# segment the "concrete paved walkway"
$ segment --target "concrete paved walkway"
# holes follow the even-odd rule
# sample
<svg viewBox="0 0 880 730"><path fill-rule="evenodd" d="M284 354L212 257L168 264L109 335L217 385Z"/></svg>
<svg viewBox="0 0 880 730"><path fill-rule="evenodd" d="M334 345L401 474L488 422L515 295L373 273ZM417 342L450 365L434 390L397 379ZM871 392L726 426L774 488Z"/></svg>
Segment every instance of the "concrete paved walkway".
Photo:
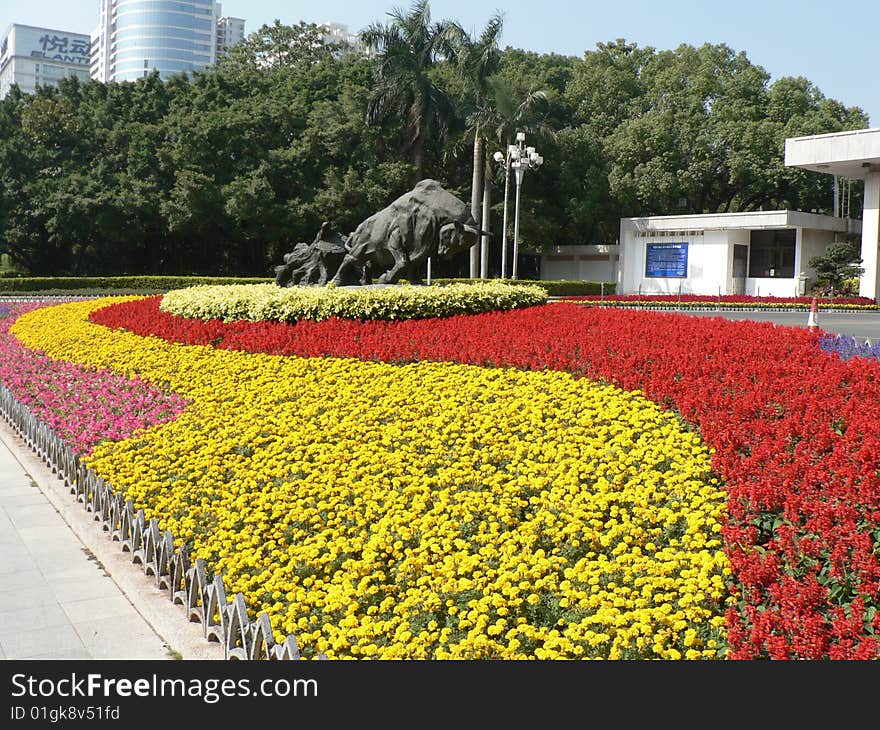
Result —
<svg viewBox="0 0 880 730"><path fill-rule="evenodd" d="M62 484L0 417L0 659L223 659L221 647L204 639L201 624L188 622L183 607L172 604L166 591L161 591L101 528Z"/></svg>

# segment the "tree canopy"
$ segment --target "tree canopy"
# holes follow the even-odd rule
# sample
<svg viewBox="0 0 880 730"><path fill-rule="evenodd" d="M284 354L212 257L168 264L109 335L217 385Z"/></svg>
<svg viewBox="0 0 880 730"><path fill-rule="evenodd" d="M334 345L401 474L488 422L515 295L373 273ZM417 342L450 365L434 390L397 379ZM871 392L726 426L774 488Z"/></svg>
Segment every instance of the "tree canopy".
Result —
<svg viewBox="0 0 880 730"><path fill-rule="evenodd" d="M161 80L157 74L123 84L71 79L27 95L15 87L0 103L0 249L23 274L167 274L272 275L273 268L298 241L311 241L324 220L344 234L424 177L432 177L463 199L476 203L475 186L492 186L490 276L498 276L504 174L490 159L523 128L546 162L527 176L522 190L521 251L565 244L615 243L621 217L654 214L716 212L785 208L831 212L833 179L784 166L784 138L867 127L866 113L826 97L805 77L775 79L740 52L718 43L659 50L616 38L576 57L496 47L502 17L487 18L485 37L467 38L453 21L432 22L428 2L421 1L363 30L370 53L338 53L320 43L321 29L309 24L263 26L211 69ZM434 275L468 275L469 254L435 264ZM474 159L490 160L485 176L474 170ZM852 210L859 210L859 183L855 183Z"/></svg>
<svg viewBox="0 0 880 730"><path fill-rule="evenodd" d="M839 293L844 291L848 280L857 279L864 271L859 245L852 241L837 241L828 246L824 254L810 258L808 264L816 271L819 287L826 286Z"/></svg>

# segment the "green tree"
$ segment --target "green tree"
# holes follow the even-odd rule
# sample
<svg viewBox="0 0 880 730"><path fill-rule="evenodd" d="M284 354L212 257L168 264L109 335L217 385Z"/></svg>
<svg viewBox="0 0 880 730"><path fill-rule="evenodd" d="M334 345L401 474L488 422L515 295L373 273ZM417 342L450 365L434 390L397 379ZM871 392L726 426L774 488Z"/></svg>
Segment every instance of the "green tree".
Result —
<svg viewBox="0 0 880 730"><path fill-rule="evenodd" d="M547 160L548 150L542 145L556 142L556 133L552 126L545 121L550 91L542 88L515 86L509 82L505 76L499 74L490 80L494 105L494 113L492 135L502 154L506 154L508 147L515 142L517 131L525 132L529 146L541 146L542 156ZM541 213L550 197L545 194L546 171L544 165L528 175L537 178L536 183L529 188L538 192L521 199L521 238L525 244L521 250L529 249L528 241L535 242L531 248L540 250L542 244L536 243L546 235L538 232L555 226ZM513 189L514 175L511 169L506 184ZM557 164L558 157L551 152L552 165ZM504 265L501 271L511 272L512 268ZM503 170L499 165L498 173L501 177ZM514 226L512 217L507 227ZM513 250L508 247L507 256ZM508 231L508 239L513 231ZM505 237L502 229L502 242Z"/></svg>
<svg viewBox="0 0 880 730"><path fill-rule="evenodd" d="M774 192L775 203L780 207L831 213L833 209L833 176L820 175L798 168L784 166L784 139L792 137L867 128L868 117L860 107L847 107L835 100L827 98L813 83L803 77L781 77L769 86L766 124L771 141L771 150L765 172L765 179ZM862 180L852 181L852 210L860 210L863 190Z"/></svg>
<svg viewBox="0 0 880 730"><path fill-rule="evenodd" d="M34 97L21 113L21 127L24 134L34 142L46 147L57 149L73 143L80 133L81 129L72 102L62 97L58 97L51 88Z"/></svg>
<svg viewBox="0 0 880 730"><path fill-rule="evenodd" d="M169 114L167 155L175 178L164 207L171 234L179 240L179 252L189 257L199 272L266 275L298 241L311 241L325 219L342 233L348 233L364 219L408 188L412 167L400 160L399 150L383 139L382 129L366 124L366 109L370 91L371 67L369 59L351 54L343 57L327 55L318 60L263 70L240 66L223 65L193 79L190 95Z"/></svg>
<svg viewBox="0 0 880 730"><path fill-rule="evenodd" d="M809 258L808 265L816 271L819 286L829 286L832 291L844 292L846 280L860 277L864 270L860 265L862 261L859 246L855 243L848 241L830 243L823 254Z"/></svg>
<svg viewBox="0 0 880 730"><path fill-rule="evenodd" d="M301 21L298 25L286 25L275 19L272 25L263 24L260 28L232 47L219 61L219 65L230 67L240 67L263 70L290 67L301 64L311 65L327 59L337 49L334 44L324 42L324 32L315 24Z"/></svg>
<svg viewBox="0 0 880 730"><path fill-rule="evenodd" d="M475 52L493 29L469 41L476 75L469 79L452 50L452 23L431 23L427 2L393 13L389 26L374 25L375 56L332 53L315 26L267 26L234 54L209 70L162 80L155 73L134 82L104 84L71 79L29 95L14 87L0 103L0 254L8 254L19 269L36 274L207 273L271 275L272 266L299 241L310 241L325 219L343 234L406 190L427 171L464 200L481 186L470 163L478 124L487 152L503 151L521 128L546 162L528 175L521 202L520 243L524 253L559 243L609 243L615 239L621 217L650 213L728 211L773 207L823 211L832 208L832 178L784 166L784 142L787 137L866 127L864 112L827 98L806 78L782 78L768 85L766 72L724 46L683 47L661 52L620 41L604 44L578 58L484 45L488 57ZM503 168L485 163L482 183L484 211L503 178ZM435 266L434 275L468 275L469 253ZM851 206L859 211L860 182L853 181ZM491 238L492 262L504 235Z"/></svg>
<svg viewBox="0 0 880 730"><path fill-rule="evenodd" d="M467 135L473 137L473 157L471 191L471 212L477 223L482 223L482 211L488 208L489 187L483 183L487 175L486 144L486 132L496 118L490 79L498 70L500 53L498 43L503 27L503 16L499 13L491 17L479 37L472 37L457 23L452 23L454 57L469 97L469 112L466 117ZM470 278L486 277L488 261L488 237L484 236L470 250Z"/></svg>
<svg viewBox="0 0 880 730"><path fill-rule="evenodd" d="M572 126L588 125L599 138L609 137L618 126L643 110L642 100L647 94L646 80L643 71L656 53L651 46L640 48L634 43L627 43L623 38L611 42L597 44L595 50L585 52L583 58L574 65L569 83L564 86L564 95L572 112Z"/></svg>
<svg viewBox="0 0 880 730"><path fill-rule="evenodd" d="M388 24L374 23L361 32L362 43L375 51L374 68L374 88L368 104L366 117L369 124L379 124L391 117L402 120L405 132L404 152L411 158L414 169L412 183L424 178L426 144L430 138L442 139L446 136L454 111L448 95L433 82L430 71L450 46L450 24L446 22L432 23L428 0L417 0L407 12L397 7L387 14L392 18Z"/></svg>
<svg viewBox="0 0 880 730"><path fill-rule="evenodd" d="M605 150L609 160L609 182L612 194L630 211L628 215L740 211L788 205L795 200L802 203L806 179L784 171L784 139L798 128L808 127L811 133L864 126L863 115L838 105L832 105L787 82L779 91L788 90L781 115L773 100L781 95L768 87L769 73L750 62L744 52L736 53L724 44L696 46L682 45L673 51L656 52L644 58L638 79L645 93L633 95L628 105L627 118L606 136ZM779 184L790 179L795 185ZM812 192L805 199L814 200Z"/></svg>
<svg viewBox="0 0 880 730"><path fill-rule="evenodd" d="M612 192L633 207L636 213L703 212L737 209L737 196L755 182L753 162L760 167L760 161L741 156L742 139L748 139L748 129L760 121L764 113L767 73L751 64L743 53L736 54L727 46L706 44L698 48L682 45L674 51L659 52L650 57L642 70L646 91L631 108L633 113L609 135L607 145L611 158L610 181Z"/></svg>

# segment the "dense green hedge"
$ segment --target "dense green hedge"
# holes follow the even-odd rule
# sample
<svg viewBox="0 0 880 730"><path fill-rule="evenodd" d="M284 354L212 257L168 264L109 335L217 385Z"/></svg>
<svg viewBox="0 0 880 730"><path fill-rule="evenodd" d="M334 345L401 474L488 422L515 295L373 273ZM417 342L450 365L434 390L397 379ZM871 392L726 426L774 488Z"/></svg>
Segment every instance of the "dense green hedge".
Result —
<svg viewBox="0 0 880 730"><path fill-rule="evenodd" d="M0 294L30 292L55 293L101 293L107 290L117 290L121 293L162 292L199 285L247 284L266 283L274 280L267 278L241 277L157 276L139 276L133 277L120 276L116 277L18 277L0 278ZM524 285L537 285L543 287L550 296L565 296L601 294L601 284L597 282L570 280L549 281L527 280L509 280L505 283ZM443 284L477 282L481 280L459 279L433 279L432 284ZM614 282L605 282L604 294L614 294Z"/></svg>
<svg viewBox="0 0 880 730"><path fill-rule="evenodd" d="M514 280L506 279L505 282L510 284L533 285L541 286L548 292L548 296L598 295L603 293L602 282L575 280L532 280L520 279ZM460 279L433 279L432 283L440 284L459 283L480 280ZM604 294L615 294L615 282L604 282Z"/></svg>
<svg viewBox="0 0 880 730"><path fill-rule="evenodd" d="M138 276L130 277L121 276L117 277L18 277L0 278L0 292L31 292L99 290L165 291L200 284L238 284L263 283L273 280L265 278L209 277L187 276Z"/></svg>
<svg viewBox="0 0 880 730"><path fill-rule="evenodd" d="M195 286L166 292L159 307L164 311L181 317L205 319L295 322L301 320L321 320L333 317L363 320L396 320L445 317L461 314L472 314L532 306L547 303L546 291L538 286L514 286L498 280L480 282L462 282L440 286L416 286L405 284L382 287L277 287L274 283L254 285Z"/></svg>

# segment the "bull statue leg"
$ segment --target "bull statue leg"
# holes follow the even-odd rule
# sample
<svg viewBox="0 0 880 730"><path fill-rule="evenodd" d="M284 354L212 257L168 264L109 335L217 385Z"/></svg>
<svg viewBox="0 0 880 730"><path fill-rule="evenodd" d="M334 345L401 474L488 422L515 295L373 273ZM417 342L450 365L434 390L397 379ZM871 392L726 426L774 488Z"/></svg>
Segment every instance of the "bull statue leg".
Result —
<svg viewBox="0 0 880 730"><path fill-rule="evenodd" d="M318 270L317 285L322 286L326 284L328 279L328 270L323 258L319 258L318 263Z"/></svg>
<svg viewBox="0 0 880 730"><path fill-rule="evenodd" d="M311 263L307 263L295 269L292 273L292 282L304 285L309 285L314 283L314 268Z"/></svg>
<svg viewBox="0 0 880 730"><path fill-rule="evenodd" d="M424 283L420 275L421 262L410 261L407 270L406 278L412 285L421 285Z"/></svg>
<svg viewBox="0 0 880 730"><path fill-rule="evenodd" d="M289 264L285 264L275 267L275 278L276 284L280 287L287 287L292 281L292 276L291 267Z"/></svg>
<svg viewBox="0 0 880 730"><path fill-rule="evenodd" d="M346 276L352 268L358 265L358 260L350 254L346 254L331 281L336 286L342 286L346 280ZM363 269L365 273L367 268L365 265Z"/></svg>
<svg viewBox="0 0 880 730"><path fill-rule="evenodd" d="M378 283L383 284L389 284L396 283L400 277L402 273L408 271L410 263L408 255L403 245L400 245L400 238L398 234L393 237L393 242L389 242L389 249L394 261L392 267L381 275L378 279Z"/></svg>

